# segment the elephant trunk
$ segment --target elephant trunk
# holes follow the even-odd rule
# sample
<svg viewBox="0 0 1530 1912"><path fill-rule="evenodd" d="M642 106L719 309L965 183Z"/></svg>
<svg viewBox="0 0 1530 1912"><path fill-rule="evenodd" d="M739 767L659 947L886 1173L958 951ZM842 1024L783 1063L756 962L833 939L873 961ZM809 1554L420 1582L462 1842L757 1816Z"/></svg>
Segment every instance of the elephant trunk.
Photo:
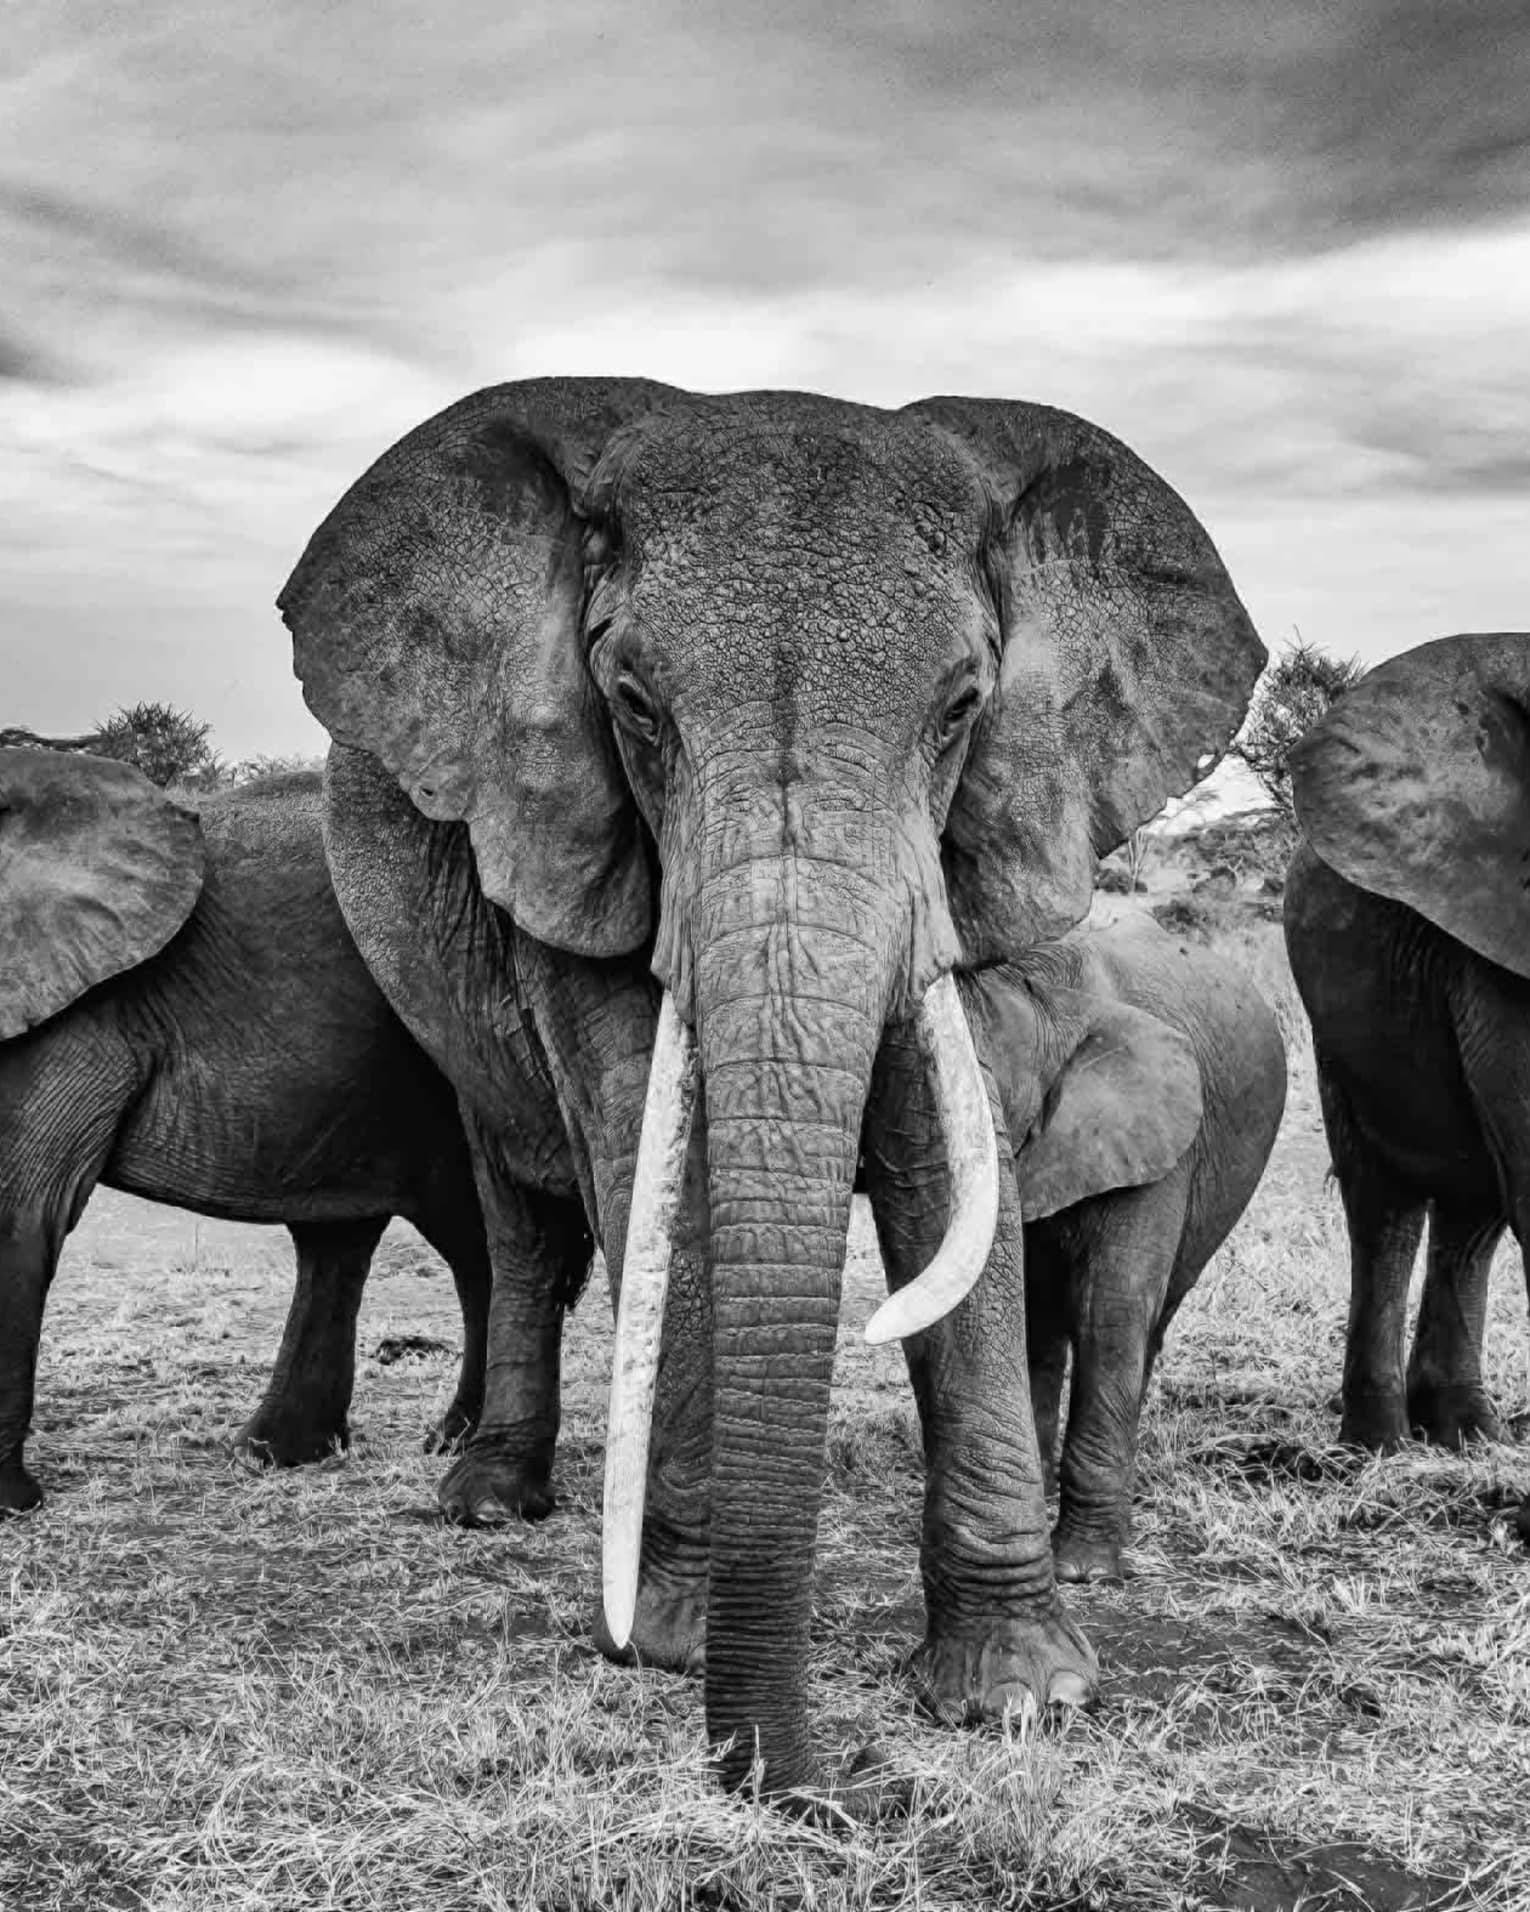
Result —
<svg viewBox="0 0 1530 1912"><path fill-rule="evenodd" d="M603 1575L607 1621L618 1645L627 1639L636 1598L644 1480L669 1250L699 1073L704 1080L714 1328L713 1490L707 1652L707 1720L729 1784L741 1784L759 1755L771 1792L813 1784L804 1696L811 1586L844 1255L865 1101L887 1014L908 1005L911 913L929 904L897 879L894 845L854 866L830 853L814 855L803 820L735 832L688 900L682 989L695 1011L694 1037L666 991L650 1075L622 1287L608 1431ZM919 1011L919 1036L935 1076L954 1191L945 1241L924 1275L903 1289L877 1319L889 1335L913 1333L956 1305L979 1276L992 1246L999 1172L987 1099L952 979L937 978ZM831 848L844 833L819 824Z"/></svg>
<svg viewBox="0 0 1530 1912"><path fill-rule="evenodd" d="M766 1790L777 1793L817 1783L808 1734L806 1679L816 1529L825 1469L830 1386L850 1209L866 1093L906 935L902 902L842 867L779 852L725 872L700 894L696 976L697 1030L706 1097L714 1325L713 1490L706 1679L707 1723L726 1785L741 1785L760 1758Z"/></svg>

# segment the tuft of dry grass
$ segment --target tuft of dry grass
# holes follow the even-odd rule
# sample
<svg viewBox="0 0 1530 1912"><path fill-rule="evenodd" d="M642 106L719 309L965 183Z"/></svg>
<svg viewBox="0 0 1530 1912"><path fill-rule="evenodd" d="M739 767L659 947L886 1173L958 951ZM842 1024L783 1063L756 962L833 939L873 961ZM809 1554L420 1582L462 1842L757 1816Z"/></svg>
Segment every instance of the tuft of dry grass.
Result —
<svg viewBox="0 0 1530 1912"><path fill-rule="evenodd" d="M1530 1475L1522 1448L1356 1459L1332 1447L1347 1286L1343 1232L1318 1123L1309 1051L1296 1042L1286 1123L1265 1185L1175 1322L1144 1421L1132 1579L1071 1597L1102 1658L1101 1705L1063 1727L948 1733L923 1715L901 1665L920 1631L918 1435L899 1354L859 1340L881 1285L872 1232L859 1211L846 1293L818 1581L812 1696L826 1755L878 1740L915 1784L907 1817L833 1835L714 1790L696 1685L607 1666L592 1650L608 1310L596 1284L572 1329L558 1511L544 1526L465 1534L434 1519L438 1461L419 1452L420 1433L451 1391L455 1356L402 1338L459 1346L450 1285L432 1254L402 1225L386 1236L365 1306L351 1454L293 1474L254 1477L231 1466L222 1447L261 1389L290 1288L286 1240L100 1194L70 1247L50 1317L33 1454L52 1496L41 1514L0 1529L0 1906L238 1912L243 1908L754 1908L1522 1906L1530 1902L1523 1815L1530 1788L1530 1566L1508 1518ZM1489 1381L1510 1413L1530 1403L1517 1268L1495 1276ZM1233 926L1235 953L1279 999L1278 923Z"/></svg>

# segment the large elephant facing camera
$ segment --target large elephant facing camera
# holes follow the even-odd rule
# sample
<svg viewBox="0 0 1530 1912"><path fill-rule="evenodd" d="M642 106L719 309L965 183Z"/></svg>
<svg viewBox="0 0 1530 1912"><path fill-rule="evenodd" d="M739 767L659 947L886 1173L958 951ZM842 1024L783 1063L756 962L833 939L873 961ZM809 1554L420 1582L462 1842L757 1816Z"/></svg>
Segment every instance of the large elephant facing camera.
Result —
<svg viewBox="0 0 1530 1912"><path fill-rule="evenodd" d="M1083 917L1096 856L1206 770L1237 726L1265 654L1204 530L1178 497L1120 442L1072 415L1028 404L933 398L891 413L794 392L701 397L639 380L543 380L490 388L447 409L384 454L317 530L280 599L308 703L345 750L332 757L327 831L337 890L363 954L412 1028L456 1079L453 1055L490 1091L498 1005L525 1005L550 1061L589 1208L621 1292L607 1512L607 1613L640 1647L677 1630L665 1565L708 1537L686 1524L710 1487L706 1711L726 1782L742 1783L758 1755L769 1792L817 1785L804 1696L811 1581L846 1230L871 1069L888 1027L914 1024L950 1131L948 1229L933 1263L903 1255L882 1330L916 1337L930 1463L923 1550L931 1678L955 1711L1084 1699L1096 1672L1057 1595L1024 1364L1021 1222L996 1090L956 1000L950 972L1010 956ZM631 1537L644 1480L623 1439L656 1385L665 1404L704 1420L699 1438L662 1444L649 1480L641 1582ZM465 1456L456 1505L518 1495L517 1456L503 1445ZM674 1263L665 1350L708 1343L655 1378L657 1286ZM400 815L368 755L398 782L422 817Z"/></svg>
<svg viewBox="0 0 1530 1912"><path fill-rule="evenodd" d="M1312 1026L1323 1116L1351 1242L1351 1302L1343 1384L1342 1438L1363 1447L1390 1449L1414 1431L1446 1445L1499 1434L1498 1419L1482 1382L1481 1357L1492 1255L1506 1228L1530 1245L1530 633L1446 636L1385 661L1344 695L1292 754L1293 792L1304 839L1286 878L1285 931L1292 971ZM1408 1286L1427 1214L1430 1234L1425 1283L1411 1355L1404 1370Z"/></svg>

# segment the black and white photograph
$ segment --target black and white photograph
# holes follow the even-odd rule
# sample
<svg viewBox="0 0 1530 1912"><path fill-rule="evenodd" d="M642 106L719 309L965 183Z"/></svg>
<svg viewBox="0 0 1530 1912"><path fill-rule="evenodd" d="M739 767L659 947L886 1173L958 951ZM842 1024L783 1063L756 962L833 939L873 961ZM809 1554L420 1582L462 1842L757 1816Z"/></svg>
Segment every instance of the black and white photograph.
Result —
<svg viewBox="0 0 1530 1912"><path fill-rule="evenodd" d="M0 1912L1524 1912L1530 1905L1530 15L1520 0L432 0L7 0L0 12Z"/></svg>

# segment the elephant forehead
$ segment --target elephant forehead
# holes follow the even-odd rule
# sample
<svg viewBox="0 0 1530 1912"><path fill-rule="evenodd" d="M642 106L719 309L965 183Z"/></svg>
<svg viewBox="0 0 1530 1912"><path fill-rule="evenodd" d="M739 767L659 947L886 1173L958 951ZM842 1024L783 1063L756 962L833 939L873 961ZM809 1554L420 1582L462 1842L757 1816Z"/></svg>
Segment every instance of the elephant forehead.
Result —
<svg viewBox="0 0 1530 1912"><path fill-rule="evenodd" d="M981 529L986 500L981 475L966 452L925 419L794 393L759 393L707 401L685 414L661 414L646 420L628 448L620 490L623 522L644 537L746 535L761 543L821 526L856 527L864 534L901 527L926 545L973 541Z"/></svg>

